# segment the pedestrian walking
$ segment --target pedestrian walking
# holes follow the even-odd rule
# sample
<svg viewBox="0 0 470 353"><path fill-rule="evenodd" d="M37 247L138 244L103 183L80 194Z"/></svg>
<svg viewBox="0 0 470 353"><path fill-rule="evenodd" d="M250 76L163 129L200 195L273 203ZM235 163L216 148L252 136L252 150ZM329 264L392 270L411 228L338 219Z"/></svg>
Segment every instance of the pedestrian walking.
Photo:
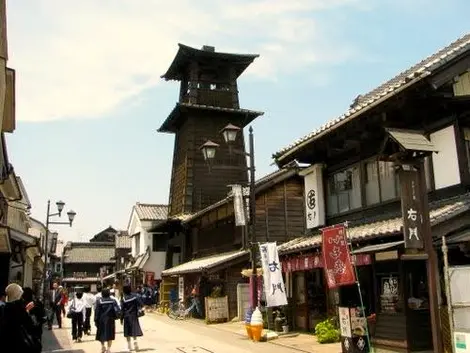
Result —
<svg viewBox="0 0 470 353"><path fill-rule="evenodd" d="M48 324L48 329L52 329L53 320L54 316L55 316L57 320L58 326L60 329L62 326L62 307L61 309L62 295L63 295L62 291L59 287L58 283L54 281L53 286L49 296L50 306L52 313L51 317L49 317Z"/></svg>
<svg viewBox="0 0 470 353"><path fill-rule="evenodd" d="M94 307L96 300L95 296L91 293L90 292L90 288L91 287L87 286L84 291L85 291L84 295L85 307L86 312L85 313L85 319L83 327L84 332L87 336L91 334L91 325L90 321L91 317L92 309Z"/></svg>
<svg viewBox="0 0 470 353"><path fill-rule="evenodd" d="M83 292L77 292L74 299L72 301L68 312L67 317L71 319L72 323L72 339L77 342L81 342L83 334L83 324L85 319L86 313L85 301L83 297Z"/></svg>
<svg viewBox="0 0 470 353"><path fill-rule="evenodd" d="M132 293L131 286L127 285L123 287L123 297L121 300L121 311L122 309L121 323L124 329L124 336L127 341L127 352L132 351L131 337L133 341L134 350L138 351L138 346L137 337L143 336L139 321L139 316L142 316L143 311L142 308L142 303L140 299L136 294Z"/></svg>
<svg viewBox="0 0 470 353"><path fill-rule="evenodd" d="M68 303L68 293L66 289L61 286L59 286L59 290L61 291L62 297L61 295L60 308L61 312L64 317L66 316L66 312L65 309Z"/></svg>
<svg viewBox="0 0 470 353"><path fill-rule="evenodd" d="M97 328L96 338L101 344L101 349L103 353L110 353L112 344L115 339L115 320L121 317L120 309L115 299L110 297L110 290L106 288L101 291L101 297L97 299L95 306L94 320Z"/></svg>

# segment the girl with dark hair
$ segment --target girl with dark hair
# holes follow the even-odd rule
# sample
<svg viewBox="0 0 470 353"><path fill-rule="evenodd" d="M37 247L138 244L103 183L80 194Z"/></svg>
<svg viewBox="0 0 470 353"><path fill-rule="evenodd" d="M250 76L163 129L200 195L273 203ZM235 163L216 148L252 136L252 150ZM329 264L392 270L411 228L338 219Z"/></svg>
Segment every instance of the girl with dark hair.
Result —
<svg viewBox="0 0 470 353"><path fill-rule="evenodd" d="M95 306L94 322L97 328L96 340L101 341L102 353L110 353L112 342L115 338L115 320L121 317L119 306L116 300L110 297L110 290L106 288L101 291L101 297L97 299Z"/></svg>
<svg viewBox="0 0 470 353"><path fill-rule="evenodd" d="M134 349L138 352L138 348L137 337L143 336L139 321L139 317L142 310L142 303L140 299L136 294L132 293L131 286L127 285L123 287L123 296L121 300L122 315L121 316L121 324L123 324L124 332L124 337L126 337L127 343L127 352L130 352L132 349L131 340L131 336L133 339Z"/></svg>

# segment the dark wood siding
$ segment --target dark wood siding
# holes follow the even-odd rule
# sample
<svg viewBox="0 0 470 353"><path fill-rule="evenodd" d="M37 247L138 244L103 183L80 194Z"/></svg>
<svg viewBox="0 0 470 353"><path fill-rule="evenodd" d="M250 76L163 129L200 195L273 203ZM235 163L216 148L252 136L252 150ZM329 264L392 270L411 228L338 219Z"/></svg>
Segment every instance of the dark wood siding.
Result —
<svg viewBox="0 0 470 353"><path fill-rule="evenodd" d="M257 223L256 224L256 235L257 241L274 241L281 243L304 234L305 226L303 191L304 187L302 177L296 176L275 185L257 197L256 206Z"/></svg>
<svg viewBox="0 0 470 353"><path fill-rule="evenodd" d="M246 169L247 165L245 156L229 153L229 148L220 132L227 124L231 123L239 126L243 126L242 118L236 116L229 113L211 113L205 112L200 114L188 115L175 137L175 148L170 190L170 215L195 212L208 206L224 198L228 191L227 185L237 183L246 183L248 178ZM213 167L210 171L199 147L208 140L220 144L213 162ZM245 152L243 134L241 131L234 148ZM225 168L221 166L229 166L233 168Z"/></svg>

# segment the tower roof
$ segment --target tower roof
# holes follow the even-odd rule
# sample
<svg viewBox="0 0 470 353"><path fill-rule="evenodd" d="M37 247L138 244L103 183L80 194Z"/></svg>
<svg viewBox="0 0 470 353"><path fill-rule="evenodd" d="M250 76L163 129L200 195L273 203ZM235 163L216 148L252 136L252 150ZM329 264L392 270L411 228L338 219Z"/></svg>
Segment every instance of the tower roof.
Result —
<svg viewBox="0 0 470 353"><path fill-rule="evenodd" d="M216 52L214 47L204 46L203 49L197 49L178 43L179 48L177 53L166 73L160 77L166 80L181 80L186 70L185 69L190 62L195 61L199 62L210 61L223 61L226 65L234 67L236 72L236 76L239 77L249 65L253 62L255 58L259 57L259 54L240 54Z"/></svg>
<svg viewBox="0 0 470 353"><path fill-rule="evenodd" d="M175 107L161 126L158 130L158 132L174 133L176 132L181 121L182 116L181 113L192 111L220 112L237 115L241 115L245 116L243 127L250 123L256 118L264 114L264 112L242 109L227 108L203 105L186 103L177 103Z"/></svg>

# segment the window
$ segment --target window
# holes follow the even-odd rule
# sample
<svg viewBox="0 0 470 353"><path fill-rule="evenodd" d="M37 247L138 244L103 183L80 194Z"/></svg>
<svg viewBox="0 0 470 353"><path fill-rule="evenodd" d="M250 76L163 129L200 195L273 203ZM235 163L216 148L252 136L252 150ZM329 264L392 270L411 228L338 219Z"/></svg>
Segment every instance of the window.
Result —
<svg viewBox="0 0 470 353"><path fill-rule="evenodd" d="M158 233L152 235L152 251L155 252L163 252L167 250L167 238L168 238L166 234Z"/></svg>
<svg viewBox="0 0 470 353"><path fill-rule="evenodd" d="M360 180L360 174L359 165L357 165L332 175L328 179L328 205L327 209L329 214L336 214L346 212L350 210L356 209L362 206Z"/></svg>
<svg viewBox="0 0 470 353"><path fill-rule="evenodd" d="M395 199L399 196L400 192L399 187L399 183L396 171L393 162L385 162L379 161L379 168L381 199L382 202Z"/></svg>
<svg viewBox="0 0 470 353"><path fill-rule="evenodd" d="M364 179L365 195L366 199L365 201L367 206L375 204L380 202L380 190L379 181L378 166L378 162L374 160L375 161L370 161L365 163L364 170Z"/></svg>
<svg viewBox="0 0 470 353"><path fill-rule="evenodd" d="M138 255L140 254L140 233L139 233L134 236L135 246L135 254Z"/></svg>

